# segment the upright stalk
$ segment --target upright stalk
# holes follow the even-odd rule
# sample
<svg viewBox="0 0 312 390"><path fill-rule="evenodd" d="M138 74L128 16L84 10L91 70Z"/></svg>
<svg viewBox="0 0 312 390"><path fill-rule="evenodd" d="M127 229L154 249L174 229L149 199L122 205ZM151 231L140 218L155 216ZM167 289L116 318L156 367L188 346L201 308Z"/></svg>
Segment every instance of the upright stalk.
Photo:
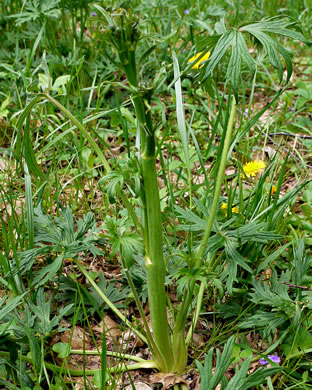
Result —
<svg viewBox="0 0 312 390"><path fill-rule="evenodd" d="M146 317L137 292L130 273L128 269L125 261L121 252L121 259L124 271L135 300L136 304L145 328L148 345L154 357L154 360L158 362L162 360L162 355L159 350L158 346L157 346L149 328Z"/></svg>
<svg viewBox="0 0 312 390"><path fill-rule="evenodd" d="M195 259L194 268L199 268L203 260L208 241L210 236L218 205L221 188L224 177L228 154L232 137L232 132L234 125L237 107L235 98L233 95L230 116L227 126L223 149L216 182L213 199L207 223L202 241ZM194 287L196 282L194 279L190 284L189 288L185 295L177 316L176 324L174 334L184 333L185 325L190 304L191 304L193 295ZM194 321L192 327L195 328L198 316Z"/></svg>
<svg viewBox="0 0 312 390"><path fill-rule="evenodd" d="M165 275L165 266L163 256L162 224L161 217L160 203L155 160L155 144L154 135L146 135L146 139L145 148L141 156L141 161L145 198L146 215L145 228L147 232L148 244L148 248L146 248L145 263L147 275L148 293L151 319L154 338L157 346L163 358L159 362L159 369L164 372L168 372L172 370L173 366L173 357L166 306Z"/></svg>
<svg viewBox="0 0 312 390"><path fill-rule="evenodd" d="M210 236L218 205L219 201L219 197L221 192L221 187L224 179L224 175L227 161L227 158L232 138L232 132L234 125L237 107L235 98L233 95L231 110L226 132L220 164L217 177L213 200L204 234L201 244L199 248L198 255L196 259L195 266L197 269L200 265L204 256L205 250Z"/></svg>
<svg viewBox="0 0 312 390"><path fill-rule="evenodd" d="M141 36L138 17L129 9L119 9L110 15L101 7L96 6L97 10L102 13L108 24L106 32L106 38L118 52L120 68L126 73L127 79L132 91L131 95L140 132L140 160L142 176L142 185L141 198L143 206L143 231L145 251L145 256L150 314L152 324L153 340L150 339L150 335L147 328L149 343L153 349L152 353L158 369L164 372L169 372L173 370L174 364L173 354L167 314L167 297L165 289L165 266L163 254L162 222L155 159L156 161L155 131L147 102L151 99L152 90L139 83L138 71L136 63L136 48ZM136 220L136 227L140 228L140 224Z"/></svg>
<svg viewBox="0 0 312 390"><path fill-rule="evenodd" d="M156 159L156 154L154 129L151 116L143 100L148 98L148 92L140 88L138 81L135 57L135 51L132 46L129 50L121 51L122 55L127 55L124 69L127 75L129 84L135 89L132 98L140 128L140 144L141 156L140 156L144 190L142 194L142 200L144 211L144 228L145 262L147 277L148 293L150 313L154 340L155 343L152 342L154 359L157 363L160 371L169 372L173 370L173 356L171 340L167 315L167 298L165 288L165 265L163 256L162 222L161 215L159 193L155 161Z"/></svg>

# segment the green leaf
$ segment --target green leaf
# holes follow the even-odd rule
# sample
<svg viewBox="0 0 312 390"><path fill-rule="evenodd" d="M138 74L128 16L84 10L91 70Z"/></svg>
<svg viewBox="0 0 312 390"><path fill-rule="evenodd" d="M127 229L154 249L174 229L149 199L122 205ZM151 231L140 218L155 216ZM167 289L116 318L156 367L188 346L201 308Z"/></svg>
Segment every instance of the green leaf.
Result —
<svg viewBox="0 0 312 390"><path fill-rule="evenodd" d="M54 344L52 350L57 353L57 356L63 359L67 358L69 356L71 352L71 348L69 344L68 343L64 343L61 342Z"/></svg>
<svg viewBox="0 0 312 390"><path fill-rule="evenodd" d="M209 59L207 63L203 80L204 81L212 74L214 70L217 65L221 60L225 54L228 48L231 46L233 38L236 35L232 32L230 31L228 31L223 34L224 35L220 35L212 54Z"/></svg>
<svg viewBox="0 0 312 390"><path fill-rule="evenodd" d="M51 280L53 278L60 268L63 262L63 255L60 255L50 264L48 266L44 267L37 272L32 282L32 287L36 286L37 287L41 286L45 284Z"/></svg>
<svg viewBox="0 0 312 390"><path fill-rule="evenodd" d="M233 33L232 44L232 50L230 60L228 64L226 78L228 80L230 80L233 88L236 101L238 101L238 90L239 80L241 76L240 71L241 71L241 67L242 59L240 53L240 48L238 42L238 32L234 31Z"/></svg>
<svg viewBox="0 0 312 390"><path fill-rule="evenodd" d="M246 40L248 38L245 33L248 33L255 41L259 49L263 48L272 66L277 69L280 81L283 82L283 65L281 61L281 57L285 60L287 75L285 82L288 83L293 69L291 60L292 54L278 43L272 35L281 35L311 45L311 41L308 40L300 33L290 28L296 24L288 18L267 18L255 23L239 27L234 27L227 30L223 23L216 23L215 30L219 34L205 38L199 42L198 47L199 51L212 53L209 59L204 66L204 71L201 76L202 82L206 81L208 77L212 75L217 65L222 61L226 53L230 49L230 54L227 66L227 70L225 78L225 83L230 84L233 89L236 100L238 100L238 96L243 64L246 64L251 76L254 72L256 67L256 58L250 54ZM202 23L200 23L203 28L209 28Z"/></svg>
<svg viewBox="0 0 312 390"><path fill-rule="evenodd" d="M99 275L99 279L97 282L97 286L101 291L107 298L112 303L117 307L124 307L124 304L118 304L118 302L122 302L128 296L129 292L129 288L117 288L114 283L115 282L106 281L104 276L101 272ZM98 306L100 306L104 303L102 298L96 290L91 286L90 296L94 299ZM109 308L105 304L104 309Z"/></svg>
<svg viewBox="0 0 312 390"><path fill-rule="evenodd" d="M39 340L35 337L33 330L28 330L28 337L31 354L33 365L34 370L38 375L41 370L41 365L43 357L40 350Z"/></svg>
<svg viewBox="0 0 312 390"><path fill-rule="evenodd" d="M185 124L185 120L183 103L182 94L181 84L181 80L179 76L180 72L178 60L174 52L173 57L174 77L176 80L175 84L176 102L177 121L179 134L182 144L184 156L184 160L186 164L188 175L190 178L191 174L191 163L189 153L189 142Z"/></svg>
<svg viewBox="0 0 312 390"><path fill-rule="evenodd" d="M17 307L22 300L23 298L26 294L26 291L25 293L19 296L14 298L11 300L7 301L6 305L4 305L5 302L7 298L5 296L0 299L0 319L1 321L11 312Z"/></svg>
<svg viewBox="0 0 312 390"><path fill-rule="evenodd" d="M34 214L33 205L32 194L31 177L28 170L27 162L25 161L24 165L25 177L25 183L26 205L27 225L29 249L33 248L34 244Z"/></svg>
<svg viewBox="0 0 312 390"><path fill-rule="evenodd" d="M285 244L281 247L280 247L275 251L268 256L259 266L257 270L257 274L261 273L259 272L265 269L276 259L281 256L282 253L292 244L293 244L293 241L290 242Z"/></svg>

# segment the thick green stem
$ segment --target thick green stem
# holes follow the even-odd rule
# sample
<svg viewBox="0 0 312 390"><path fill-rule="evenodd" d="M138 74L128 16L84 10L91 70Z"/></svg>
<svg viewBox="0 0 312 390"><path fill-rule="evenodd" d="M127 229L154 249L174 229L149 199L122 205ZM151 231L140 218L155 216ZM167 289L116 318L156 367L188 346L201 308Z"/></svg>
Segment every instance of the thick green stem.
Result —
<svg viewBox="0 0 312 390"><path fill-rule="evenodd" d="M135 58L135 51L129 52L129 64L125 69L129 83L137 90L132 97L140 130L140 142L141 162L144 190L142 195L142 199L144 210L144 231L145 253L145 263L147 275L148 293L150 311L154 340L153 351L153 357L157 363L159 371L170 372L173 368L173 355L167 315L165 283L165 265L163 256L162 226L159 193L155 161L155 143L153 126L151 116L146 108L138 86Z"/></svg>
<svg viewBox="0 0 312 390"><path fill-rule="evenodd" d="M212 204L209 215L203 238L196 257L195 264L195 268L199 267L203 259L212 228L218 206L222 183L223 182L227 159L228 154L232 137L232 131L234 126L237 104L233 95L231 110L226 132L217 178ZM188 310L192 302L193 292L196 281L194 279L190 284L185 300L179 310L176 322L175 332L184 331ZM197 323L194 320L193 327L194 329Z"/></svg>
<svg viewBox="0 0 312 390"><path fill-rule="evenodd" d="M155 161L155 144L153 128L150 114L146 112L146 108L142 99L138 94L133 96L133 100L140 128L140 137L141 161L144 189L144 199L142 199L144 207L144 230L145 252L145 261L147 276L149 302L154 339L155 341L153 351L154 357L161 371L166 372L170 371L173 366L173 358L166 307L165 274L165 266L163 257L162 226L159 193ZM128 79L134 87L138 87L137 80L131 80L131 74L127 73Z"/></svg>
<svg viewBox="0 0 312 390"><path fill-rule="evenodd" d="M162 227L159 194L155 161L155 141L152 121L150 113L146 109L144 102L138 87L138 83L135 59L135 51L129 52L129 64L125 69L129 83L137 90L132 97L140 130L140 140L141 162L144 190L142 198L144 210L144 232L145 254L145 263L147 276L148 296L152 325L154 339L153 348L153 356L157 364L160 371L169 372L173 369L173 356L167 314L165 282L165 265L163 257Z"/></svg>
<svg viewBox="0 0 312 390"><path fill-rule="evenodd" d="M157 346L149 328L146 317L137 292L130 273L128 269L125 261L121 255L121 259L124 271L135 300L136 304L145 328L147 341L148 341L148 345L152 353L156 358L156 361L162 359L162 355Z"/></svg>
<svg viewBox="0 0 312 390"><path fill-rule="evenodd" d="M148 246L146 253L145 261L147 276L149 302L153 332L155 341L163 358L159 363L160 370L164 372L168 372L172 370L173 364L173 356L168 323L166 305L165 276L165 266L163 256L162 225L158 184L157 179L155 160L155 143L154 136L147 135L145 149L141 157L142 170L146 205L146 214L145 229L147 230Z"/></svg>
<svg viewBox="0 0 312 390"><path fill-rule="evenodd" d="M127 75L128 80L131 85L136 86L138 85L137 73L136 68L135 49L136 48L130 48L130 50L127 50L128 58L124 61L128 61L129 62L127 66L125 67L125 71Z"/></svg>

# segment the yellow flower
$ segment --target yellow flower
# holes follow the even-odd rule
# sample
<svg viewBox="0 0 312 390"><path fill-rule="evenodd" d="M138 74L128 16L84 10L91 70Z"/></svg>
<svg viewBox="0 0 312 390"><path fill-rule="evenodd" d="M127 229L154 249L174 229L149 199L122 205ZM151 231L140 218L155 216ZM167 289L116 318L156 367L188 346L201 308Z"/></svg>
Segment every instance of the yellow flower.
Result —
<svg viewBox="0 0 312 390"><path fill-rule="evenodd" d="M210 56L210 52L208 52L199 60L201 61L196 62L192 67L192 69L199 69L203 67L204 66L203 62L207 60L208 60L209 56ZM188 63L192 63L201 56L203 52L199 52L196 56L191 57L188 61Z"/></svg>
<svg viewBox="0 0 312 390"><path fill-rule="evenodd" d="M271 195L274 195L277 191L277 186L273 185L271 189Z"/></svg>
<svg viewBox="0 0 312 390"><path fill-rule="evenodd" d="M221 208L221 210L224 210L226 217L227 215L228 204L226 203L222 203ZM238 214L239 212L239 208L237 206L233 206L235 207L232 207L232 213Z"/></svg>
<svg viewBox="0 0 312 390"><path fill-rule="evenodd" d="M272 197L277 191L277 186L273 185L272 184L271 193ZM267 194L270 194L270 190L269 191L268 189Z"/></svg>
<svg viewBox="0 0 312 390"><path fill-rule="evenodd" d="M244 165L243 167L244 173L245 173L247 177L255 177L258 173L262 173L266 167L266 165L264 161L260 160L255 160Z"/></svg>
<svg viewBox="0 0 312 390"><path fill-rule="evenodd" d="M239 209L236 205L235 207L232 207L232 213L234 213L238 214L239 213Z"/></svg>

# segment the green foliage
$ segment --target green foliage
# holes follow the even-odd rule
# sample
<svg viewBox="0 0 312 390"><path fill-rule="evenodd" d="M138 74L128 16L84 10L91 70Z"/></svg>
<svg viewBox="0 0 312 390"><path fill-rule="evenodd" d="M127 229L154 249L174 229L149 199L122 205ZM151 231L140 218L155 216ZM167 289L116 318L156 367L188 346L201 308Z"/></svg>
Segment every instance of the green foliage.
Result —
<svg viewBox="0 0 312 390"><path fill-rule="evenodd" d="M241 78L242 68L244 64L248 67L249 73L254 74L257 63L256 59L248 52L248 44L243 33L248 33L254 39L257 46L264 49L271 65L278 70L280 82L283 80L283 66L279 56L282 56L285 62L287 70L287 76L285 81L287 84L291 76L293 67L291 62L292 54L282 46L273 38L268 34L275 34L289 37L306 43L311 44L302 34L289 28L295 25L294 21L286 18L272 17L274 18L266 18L258 22L251 24L243 25L237 28L233 28L229 30L225 27L224 20L218 22L215 26L216 35L205 38L198 42L198 47L199 51L211 52L211 56L204 66L205 68L200 80L205 81L208 77L212 75L215 69L230 48L231 53L226 75L226 83L231 83L237 102L239 99L239 88L242 82Z"/></svg>
<svg viewBox="0 0 312 390"><path fill-rule="evenodd" d="M311 237L311 187L309 183L311 146L311 79L310 52L297 41L311 44L300 31L309 36L312 19L311 0L267 2L260 0L189 2L136 0L131 2L92 3L88 0L2 0L0 7L0 31L2 39L0 56L0 288L0 387L11 389L75 387L75 375L82 376L85 388L115 388L122 382L117 373L124 361L123 352L115 361L110 355L117 346L91 329L107 312L119 323L129 327L147 344L155 358L158 353L148 334L149 324L144 323L146 333L142 334L134 299L143 321L153 317L149 295L164 296L164 320L170 316L170 328L160 327L161 333L172 337L177 370L186 362L186 347L192 348L192 334L203 339L199 347L194 348L195 360L211 347L227 340L223 352L208 350L203 365L197 361L202 389L263 388L309 388L307 376L311 349ZM51 337L64 330L60 324L63 319L91 334L103 371L88 370L88 354L82 350L78 373L70 370L72 345L62 343L52 347ZM283 372L278 367L259 369L250 374L250 366L258 357L251 357L251 350L261 356L277 351L283 360ZM164 266L154 277L161 288L149 288L148 261L164 253ZM243 164L261 158L266 162L266 171L253 178L243 174ZM159 187L161 213L157 223L148 221L158 206L147 210L147 203L156 196ZM198 52L203 57L209 51L211 56L196 72L187 61ZM230 336L235 333L250 353L233 353L239 348ZM150 229L163 238L156 250L149 236ZM201 245L208 221L213 221L207 245ZM122 351L132 354L132 338L125 342L122 334ZM238 103L231 127L232 90ZM156 158L143 174L143 156ZM141 358L138 369L157 367ZM61 367L54 364L55 353L66 359ZM152 178L155 192L149 192L146 184ZM227 152L226 136L233 129ZM190 328L186 338L183 325ZM217 215L211 210L214 201ZM217 181L221 192L215 190Z"/></svg>
<svg viewBox="0 0 312 390"><path fill-rule="evenodd" d="M215 223L214 228L215 234L212 235L208 243L207 250L211 257L215 256L217 252L224 250L226 259L228 266L223 271L220 276L222 280L226 280L226 286L228 291L232 293L233 284L237 279L238 266L243 269L252 274L253 272L249 265L250 261L248 257L244 258L241 254L244 250L247 244L258 243L258 249L260 253L259 244L265 247L265 245L282 238L282 236L267 230L267 223L254 221L247 223L243 226L234 228L237 223L236 219L232 218L224 223ZM202 231L206 224L205 219L201 218L193 212L189 210L184 210L176 205L176 210L186 223L178 226L185 231ZM196 204L207 218L209 211L202 206L197 200Z"/></svg>
<svg viewBox="0 0 312 390"><path fill-rule="evenodd" d="M58 5L61 0L55 0L51 1L47 0L30 0L25 2L24 12L19 13L8 16L16 19L16 24L17 26L21 25L26 22L36 21L37 19L41 20L45 18L58 18L60 15L60 10L58 9Z"/></svg>
<svg viewBox="0 0 312 390"><path fill-rule="evenodd" d="M18 273L23 274L31 269L36 258L42 255L46 255L49 264L38 271L31 282L33 286L38 287L47 283L52 279L62 266L63 262L66 258L70 258L78 256L82 252L91 252L94 256L102 254L102 251L95 245L103 243L103 239L99 238L100 227L98 229L94 216L91 212L85 215L75 223L72 211L69 207L62 208L60 212L60 216L53 218L44 214L40 205L34 209L35 242L36 247L25 251L18 254L19 261L15 268L12 267L8 275L12 277Z"/></svg>
<svg viewBox="0 0 312 390"><path fill-rule="evenodd" d="M128 296L129 292L129 288L118 288L114 285L113 281L106 281L102 273L99 276L99 280L97 284L98 286L105 295L116 307L120 308L126 306L122 303ZM93 298L95 302L97 307L101 307L103 305L103 301L96 291L91 287L89 295ZM108 307L104 305L103 310L107 309Z"/></svg>
<svg viewBox="0 0 312 390"><path fill-rule="evenodd" d="M247 358L241 365L241 367L237 367L235 374L229 382L225 375L225 374L232 362L231 356L234 342L234 335L226 342L222 354L218 348L216 351L216 363L213 371L213 358L214 348L211 348L205 356L204 365L197 361L195 361L200 373L201 379L200 390L214 390L219 387L222 390L230 390L236 388L245 390L253 388L263 383L266 377L276 374L281 369L278 367L261 369L259 368L248 376L248 372L251 362L251 357Z"/></svg>
<svg viewBox="0 0 312 390"><path fill-rule="evenodd" d="M272 337L276 329L280 329L280 338L286 338L283 347L288 356L296 355L299 350L306 350L310 348L312 343L308 330L310 326L310 301L309 294L305 293L305 285L311 283L311 279L309 261L304 254L304 241L301 239L293 249L293 259L290 263L291 267L290 270L282 271L279 276L275 270L268 281L253 279L252 283L253 288L250 294L250 300L256 304L257 309L256 314L252 315L240 322L239 327L244 329L253 328L263 329L263 334L266 339Z"/></svg>
<svg viewBox="0 0 312 390"><path fill-rule="evenodd" d="M34 323L33 330L43 337L48 337L52 335L52 331L60 331L61 328L54 330L54 328L58 326L61 320L71 309L73 305L68 305L65 307L61 308L58 315L50 319L51 313L51 306L52 296L47 300L42 288L40 288L37 293L36 304L29 302L29 306L31 311L36 317L36 322Z"/></svg>
<svg viewBox="0 0 312 390"><path fill-rule="evenodd" d="M130 219L126 217L117 219L109 217L107 217L104 222L103 227L107 230L107 234L100 234L100 237L106 238L107 243L111 245L111 256L114 257L120 254L126 261L129 268L131 267L134 262L134 258L136 254L143 252L142 238L138 234L131 231L131 227L132 223Z"/></svg>

